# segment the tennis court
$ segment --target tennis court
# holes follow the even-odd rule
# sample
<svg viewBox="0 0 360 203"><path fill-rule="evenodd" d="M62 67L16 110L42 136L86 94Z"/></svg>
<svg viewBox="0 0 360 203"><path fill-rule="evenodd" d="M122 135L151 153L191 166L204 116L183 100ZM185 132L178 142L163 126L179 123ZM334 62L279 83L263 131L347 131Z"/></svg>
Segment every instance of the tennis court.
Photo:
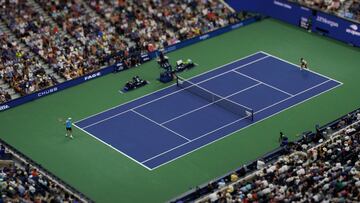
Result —
<svg viewBox="0 0 360 203"><path fill-rule="evenodd" d="M118 106L80 120L75 123L78 128L148 169L152 170L218 140L276 114L341 85L342 83L323 75L307 70L301 70L295 65L264 52L258 52L249 56L235 61L185 81L185 80L171 86L122 105Z"/></svg>

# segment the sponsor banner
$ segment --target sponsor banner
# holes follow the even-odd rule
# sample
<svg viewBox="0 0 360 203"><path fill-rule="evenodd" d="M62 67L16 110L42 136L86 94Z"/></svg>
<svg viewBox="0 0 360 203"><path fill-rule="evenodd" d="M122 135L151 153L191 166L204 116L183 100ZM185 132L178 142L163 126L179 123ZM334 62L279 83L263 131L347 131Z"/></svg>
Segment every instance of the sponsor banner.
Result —
<svg viewBox="0 0 360 203"><path fill-rule="evenodd" d="M263 14L298 26L301 21L301 17L305 18L309 18L313 15L311 9L304 7L298 5L298 4L286 1L287 0L240 0L242 1L236 0L227 0L226 2L231 6L237 11L249 11Z"/></svg>
<svg viewBox="0 0 360 203"><path fill-rule="evenodd" d="M283 2L276 0L274 0L273 3L276 7L277 6L287 9L292 10L293 7L288 3L287 2Z"/></svg>
<svg viewBox="0 0 360 203"><path fill-rule="evenodd" d="M68 88L85 82L87 81L110 73L113 72L114 68L113 66L109 66L109 67L102 69L101 69L96 72L71 80L61 83L55 86L50 87L34 93L12 100L4 104L0 104L0 112L4 111L17 106L42 97L53 94L57 92Z"/></svg>
<svg viewBox="0 0 360 203"><path fill-rule="evenodd" d="M114 65L114 72L119 72L125 69L123 62L120 62Z"/></svg>
<svg viewBox="0 0 360 203"><path fill-rule="evenodd" d="M108 74L114 72L125 70L123 63L120 62L111 66L101 69L93 73L71 80L64 82L52 87L15 99L3 104L0 104L0 112L1 112L36 99L49 95L68 88L85 82ZM251 18L243 21L239 23L227 26L223 28L218 29L200 36L195 37L173 45L169 46L165 48L165 52L169 52L174 51L179 49L196 43L219 35L224 33L241 27L252 23L258 20L255 18ZM158 51L155 51L148 54L142 54L141 58L144 63L155 58L158 56Z"/></svg>
<svg viewBox="0 0 360 203"><path fill-rule="evenodd" d="M150 58L149 54L145 53L141 55L141 60L143 63L151 60L151 56Z"/></svg>
<svg viewBox="0 0 360 203"><path fill-rule="evenodd" d="M332 38L343 41L352 45L360 47L360 24L355 23L332 15L320 12L317 12L317 16L314 17L312 30L314 31L312 32L317 32Z"/></svg>
<svg viewBox="0 0 360 203"><path fill-rule="evenodd" d="M6 104L5 105L1 105L0 107L0 111L2 111L10 108L10 106Z"/></svg>
<svg viewBox="0 0 360 203"><path fill-rule="evenodd" d="M38 94L37 92L37 97L40 97L48 95L58 91L58 87L52 87L43 91L40 91Z"/></svg>
<svg viewBox="0 0 360 203"><path fill-rule="evenodd" d="M238 11L247 11L251 12L264 13L262 9L264 8L262 4L266 2L265 0L225 0L225 2L235 10Z"/></svg>
<svg viewBox="0 0 360 203"><path fill-rule="evenodd" d="M288 23L308 29L310 29L314 32L320 33L329 37L360 47L360 24L329 14L318 11L314 11L311 9L289 1L283 0L227 0L225 1L237 11L250 11L260 13L280 20Z"/></svg>
<svg viewBox="0 0 360 203"><path fill-rule="evenodd" d="M89 75L85 76L84 77L84 81L90 80L101 76L101 71L98 72L94 73L93 73Z"/></svg>

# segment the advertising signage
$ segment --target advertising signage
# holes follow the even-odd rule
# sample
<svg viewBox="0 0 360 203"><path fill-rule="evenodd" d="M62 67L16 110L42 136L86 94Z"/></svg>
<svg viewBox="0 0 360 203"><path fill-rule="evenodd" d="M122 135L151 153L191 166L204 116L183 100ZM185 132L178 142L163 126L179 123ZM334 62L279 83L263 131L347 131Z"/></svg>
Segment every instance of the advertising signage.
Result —
<svg viewBox="0 0 360 203"><path fill-rule="evenodd" d="M10 109L17 106L28 102L57 92L76 85L92 80L96 78L101 77L110 73L122 71L127 69L121 61L111 66L106 67L97 71L56 85L39 91L10 101L2 104L0 104L0 112ZM174 51L179 49L199 42L219 35L244 26L252 23L257 21L257 18L253 17L241 22L224 27L210 32L181 42L174 45L169 46L165 48L165 52L169 52ZM158 56L158 51L153 51L155 52L141 54L141 60L143 63L155 58Z"/></svg>
<svg viewBox="0 0 360 203"><path fill-rule="evenodd" d="M360 25L350 21L345 20L341 18L335 16L320 12L317 12L317 15L314 17L313 24L312 28L313 32L317 32L327 36L333 38L343 41L343 42L351 44L351 45L360 47Z"/></svg>
<svg viewBox="0 0 360 203"><path fill-rule="evenodd" d="M240 0L242 1L234 0L227 0L226 2L236 10L239 11L249 11L256 12L298 26L302 27L332 38L355 46L360 47L360 24L326 13L308 8L295 3L284 0Z"/></svg>

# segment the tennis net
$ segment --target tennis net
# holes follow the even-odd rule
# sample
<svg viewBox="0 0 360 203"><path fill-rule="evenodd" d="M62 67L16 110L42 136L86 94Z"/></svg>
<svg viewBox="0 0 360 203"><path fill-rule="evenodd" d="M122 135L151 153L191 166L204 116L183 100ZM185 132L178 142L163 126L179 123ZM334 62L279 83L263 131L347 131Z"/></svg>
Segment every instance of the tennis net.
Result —
<svg viewBox="0 0 360 203"><path fill-rule="evenodd" d="M239 116L248 118L252 120L254 119L254 111L251 109L235 102L230 100L225 97L220 96L190 81L185 79L178 76L177 77L177 86L184 89L191 93L219 106Z"/></svg>

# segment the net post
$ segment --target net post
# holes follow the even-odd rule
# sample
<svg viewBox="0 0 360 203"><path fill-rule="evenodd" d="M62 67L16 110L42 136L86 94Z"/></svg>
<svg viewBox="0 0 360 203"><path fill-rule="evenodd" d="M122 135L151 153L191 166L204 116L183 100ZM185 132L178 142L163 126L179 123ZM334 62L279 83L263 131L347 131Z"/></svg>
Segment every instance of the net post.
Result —
<svg viewBox="0 0 360 203"><path fill-rule="evenodd" d="M255 110L251 109L251 120L254 121L254 111Z"/></svg>

